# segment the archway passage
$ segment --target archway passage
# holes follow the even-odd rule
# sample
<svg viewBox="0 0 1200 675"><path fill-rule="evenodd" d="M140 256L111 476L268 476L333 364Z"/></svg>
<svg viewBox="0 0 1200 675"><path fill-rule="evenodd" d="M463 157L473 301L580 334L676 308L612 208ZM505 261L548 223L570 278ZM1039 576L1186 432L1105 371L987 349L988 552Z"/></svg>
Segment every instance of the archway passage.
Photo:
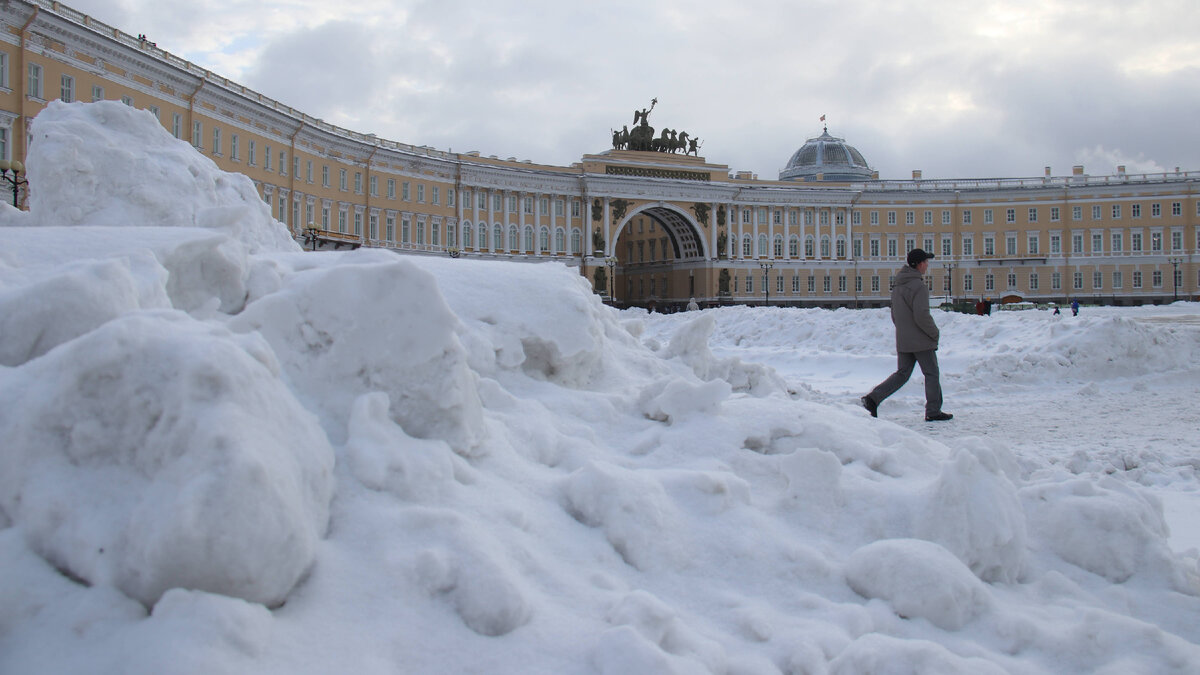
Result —
<svg viewBox="0 0 1200 675"><path fill-rule="evenodd" d="M673 249L675 260L701 259L705 257L703 242L697 229L690 219L674 209L656 206L643 210L640 214L648 217L660 224L667 233Z"/></svg>

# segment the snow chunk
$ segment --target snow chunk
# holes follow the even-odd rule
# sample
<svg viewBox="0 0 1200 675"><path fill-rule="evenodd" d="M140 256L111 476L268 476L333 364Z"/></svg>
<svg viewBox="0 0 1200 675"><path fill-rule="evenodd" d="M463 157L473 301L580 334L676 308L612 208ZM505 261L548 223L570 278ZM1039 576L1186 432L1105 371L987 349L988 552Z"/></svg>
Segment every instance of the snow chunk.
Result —
<svg viewBox="0 0 1200 675"><path fill-rule="evenodd" d="M1152 578L1165 581L1181 592L1197 593L1194 588L1189 588L1185 571L1168 546L1168 532L1161 503L1154 497L1134 486L1106 477L1098 483L1080 479L1025 488L1021 494L1032 530L1040 544L1064 560L1115 583L1122 583L1137 575L1147 575Z"/></svg>
<svg viewBox="0 0 1200 675"><path fill-rule="evenodd" d="M349 436L345 452L352 472L358 480L371 489L390 492L402 498L417 499L435 498L445 492L455 476L451 450L443 441L415 439L408 435L389 418L389 397L381 391L360 396L354 405L349 424Z"/></svg>
<svg viewBox="0 0 1200 675"><path fill-rule="evenodd" d="M20 287L0 291L0 336L0 364L11 366L20 365L117 317L141 307L138 286L127 261L110 259L69 264L50 272L47 277ZM166 306L164 296L158 306Z"/></svg>
<svg viewBox="0 0 1200 675"><path fill-rule="evenodd" d="M734 391L747 392L759 396L775 393L786 393L787 384L769 367L754 363L744 363L738 358L720 359L714 356L708 344L716 325L716 313L704 312L696 319L679 327L672 337L669 344L662 354L663 358L677 358L686 364L703 380L719 379L728 383Z"/></svg>
<svg viewBox="0 0 1200 675"><path fill-rule="evenodd" d="M44 225L218 227L243 243L251 252L301 250L283 224L276 222L248 176L221 171L216 164L182 140L174 138L150 113L113 101L68 104L53 100L33 121L32 142L27 158L28 178L36 188L30 192L30 211L35 222Z"/></svg>
<svg viewBox="0 0 1200 675"><path fill-rule="evenodd" d="M1015 487L1001 468L1003 450L980 444L957 451L942 467L940 475L928 489L928 498L923 516L918 519L917 536L940 544L958 556L978 576L985 581L1015 582L1024 564L1027 541L1025 513Z"/></svg>
<svg viewBox="0 0 1200 675"><path fill-rule="evenodd" d="M671 423L691 415L716 412L720 405L731 393L731 386L721 379L697 384L680 379L663 379L644 388L638 398L639 409L649 419Z"/></svg>
<svg viewBox="0 0 1200 675"><path fill-rule="evenodd" d="M846 565L846 579L851 588L864 597L884 599L901 617L922 618L945 630L959 630L984 610L991 602L985 585L957 558L943 547L927 541L912 539L892 539L878 541L858 549L849 558Z"/></svg>
<svg viewBox="0 0 1200 675"><path fill-rule="evenodd" d="M1004 669L984 659L958 656L939 644L930 641L910 639L904 640L876 633L870 633L857 639L830 663L829 675L859 675L869 673L875 675L927 675L933 673L940 675L1008 675Z"/></svg>
<svg viewBox="0 0 1200 675"><path fill-rule="evenodd" d="M676 557L669 544L669 533L678 531L676 513L662 484L643 472L633 471L608 464L590 462L567 478L565 486L565 506L570 514L585 525L601 528L612 546L628 564L640 570L651 568L657 563L670 565Z"/></svg>
<svg viewBox="0 0 1200 675"><path fill-rule="evenodd" d="M473 453L483 433L482 409L475 378L456 333L463 328L444 302L433 277L405 259L370 251L325 259L339 264L302 271L289 278L287 286L254 302L229 323L234 330L260 332L275 349L294 389L318 414L335 439L340 441L354 401L362 394L378 391L389 395L391 417L412 437L442 439L463 455Z"/></svg>
<svg viewBox="0 0 1200 675"><path fill-rule="evenodd" d="M167 589L178 587L209 591L271 605L279 604L312 563L316 544L325 531L332 488L333 451L310 414L303 410L280 381L271 353L261 339L233 334L174 312L121 317L10 372L0 383L0 400L7 445L0 457L0 506L25 532L34 550L67 573L93 584L111 584L147 605L153 605Z"/></svg>

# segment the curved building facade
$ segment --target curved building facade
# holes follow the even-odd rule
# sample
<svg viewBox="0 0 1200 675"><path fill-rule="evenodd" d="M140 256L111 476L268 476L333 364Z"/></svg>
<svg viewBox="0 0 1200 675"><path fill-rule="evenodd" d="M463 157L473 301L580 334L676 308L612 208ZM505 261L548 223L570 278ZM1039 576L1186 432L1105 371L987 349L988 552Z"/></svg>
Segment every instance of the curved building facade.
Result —
<svg viewBox="0 0 1200 675"><path fill-rule="evenodd" d="M860 151L826 131L797 150L777 180L761 180L700 156L681 138L647 129L652 108L635 113L635 127L606 150L586 155L570 166L552 166L396 142L336 127L172 55L162 48L54 2L13 0L0 6L0 151L3 159L24 159L31 121L48 101L118 100L151 112L171 132L226 169L250 176L274 215L312 248L372 245L407 254L564 263L575 268L618 305L681 306L693 297L703 304L740 303L810 306L881 306L887 303L891 279L912 247L922 247L937 254L927 279L935 295L964 299L1145 303L1197 297L1200 271L1196 259L1200 227L1199 172L1092 176L1076 166L1069 175L987 180L878 180Z"/></svg>

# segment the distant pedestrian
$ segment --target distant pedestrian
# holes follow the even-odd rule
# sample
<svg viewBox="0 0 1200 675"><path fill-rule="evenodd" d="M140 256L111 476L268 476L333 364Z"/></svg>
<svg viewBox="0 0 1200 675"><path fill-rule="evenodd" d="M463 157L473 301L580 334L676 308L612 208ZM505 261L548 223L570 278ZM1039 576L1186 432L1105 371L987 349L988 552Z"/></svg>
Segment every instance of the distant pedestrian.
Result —
<svg viewBox="0 0 1200 675"><path fill-rule="evenodd" d="M1061 315L1060 308L1056 305L1053 312L1053 315Z"/></svg>
<svg viewBox="0 0 1200 675"><path fill-rule="evenodd" d="M925 409L925 421L942 421L952 419L953 415L942 411L942 396L936 352L938 347L940 332L930 313L929 304L929 290L923 281L932 255L921 249L913 249L907 255L907 265L897 274L891 296L891 315L896 332L897 370L860 400L872 417L877 417L878 406L907 382L916 364L920 365L925 381L926 404Z"/></svg>
<svg viewBox="0 0 1200 675"><path fill-rule="evenodd" d="M689 299L686 308L687 311L695 311L700 309L694 297Z"/></svg>
<svg viewBox="0 0 1200 675"><path fill-rule="evenodd" d="M1077 299L1072 299L1071 306L1073 316L1077 316L1079 311L1079 304Z"/></svg>

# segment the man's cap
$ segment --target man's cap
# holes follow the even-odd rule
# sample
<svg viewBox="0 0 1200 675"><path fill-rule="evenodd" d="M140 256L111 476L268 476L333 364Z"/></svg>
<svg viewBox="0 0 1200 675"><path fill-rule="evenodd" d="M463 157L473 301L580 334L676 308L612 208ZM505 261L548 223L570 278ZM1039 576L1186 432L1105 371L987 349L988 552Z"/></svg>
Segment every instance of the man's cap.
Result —
<svg viewBox="0 0 1200 675"><path fill-rule="evenodd" d="M933 259L935 256L919 248L917 248L910 251L907 256L907 264L911 267L915 267L926 260Z"/></svg>

